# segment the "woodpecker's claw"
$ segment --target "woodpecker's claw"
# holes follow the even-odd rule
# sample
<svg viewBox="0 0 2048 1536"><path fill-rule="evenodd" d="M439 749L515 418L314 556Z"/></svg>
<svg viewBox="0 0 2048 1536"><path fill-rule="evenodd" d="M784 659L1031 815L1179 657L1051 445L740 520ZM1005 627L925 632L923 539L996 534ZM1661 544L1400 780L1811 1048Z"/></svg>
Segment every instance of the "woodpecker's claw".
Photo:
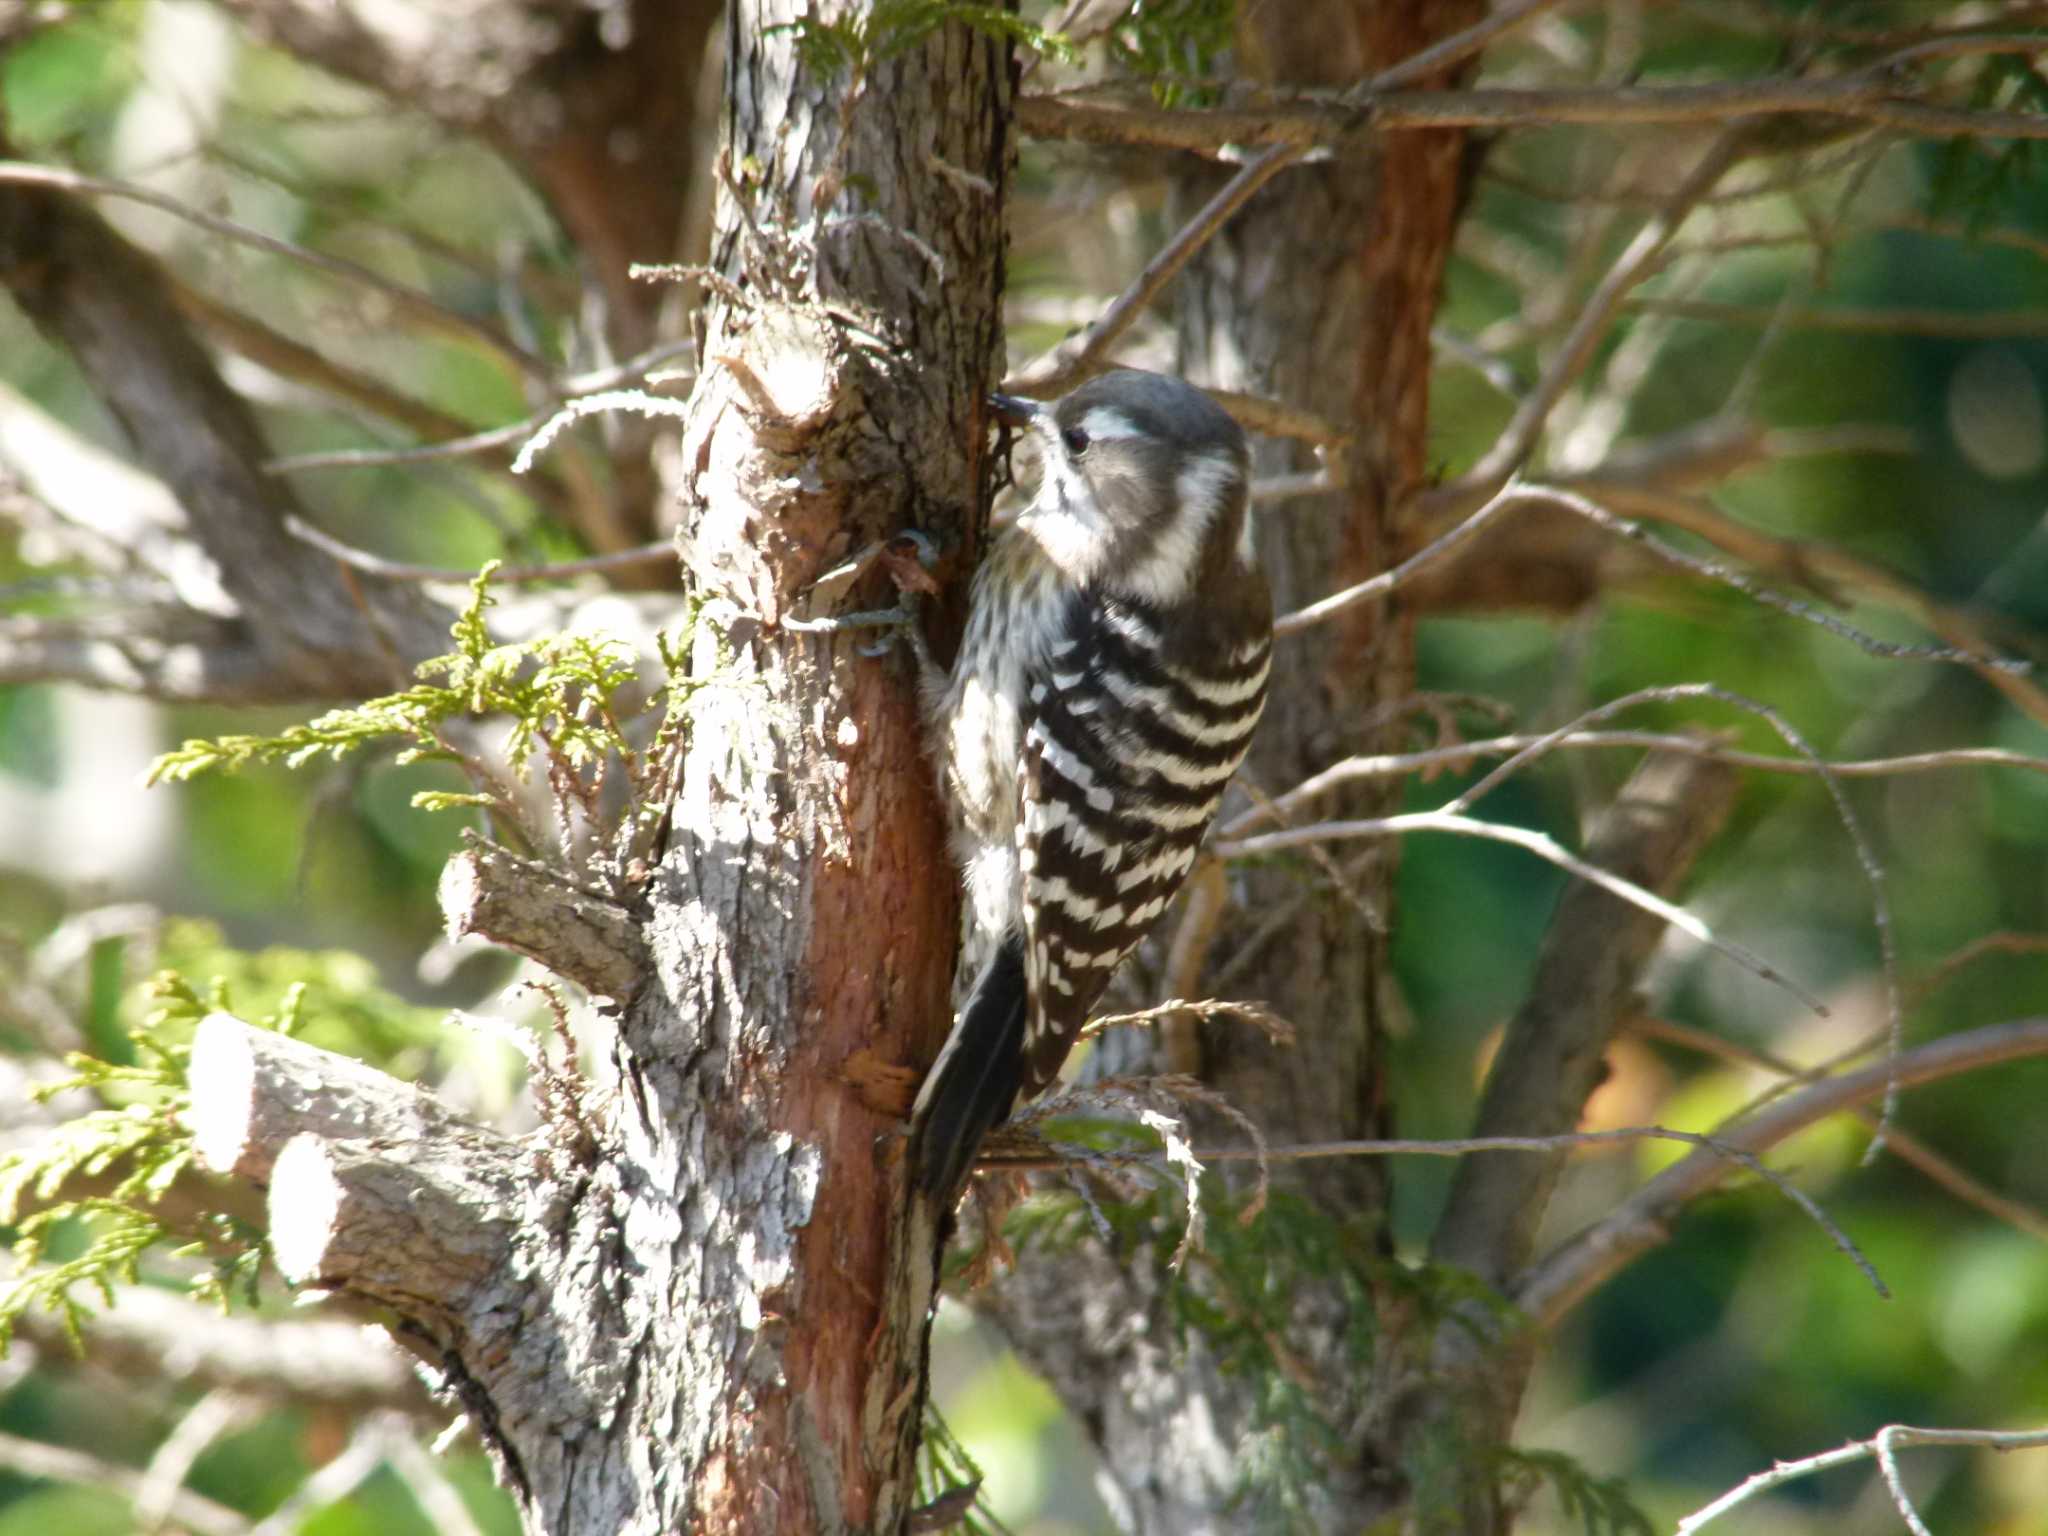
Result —
<svg viewBox="0 0 2048 1536"><path fill-rule="evenodd" d="M922 530L910 529L870 545L817 579L806 593L813 606L829 601L879 564L902 596L898 607L814 618L785 616L780 627L802 633L832 633L864 629L891 630L908 639L921 664L929 661L919 621L919 599L922 594L935 594L940 589L930 573L939 560L939 544ZM893 649L898 635L856 648L863 657L880 657Z"/></svg>
<svg viewBox="0 0 2048 1536"><path fill-rule="evenodd" d="M935 592L936 587L925 574L935 568L939 557L938 543L921 530L912 528L871 544L818 577L805 592L814 605L830 600L879 563L883 564L900 590L908 587ZM920 572L914 576L909 574L912 555Z"/></svg>
<svg viewBox="0 0 2048 1536"><path fill-rule="evenodd" d="M910 644L914 652L921 653L923 640L919 614L907 600L902 607L871 615L874 619L890 621L877 625L894 631L892 635L856 647L857 654L872 659L889 655L900 639Z"/></svg>

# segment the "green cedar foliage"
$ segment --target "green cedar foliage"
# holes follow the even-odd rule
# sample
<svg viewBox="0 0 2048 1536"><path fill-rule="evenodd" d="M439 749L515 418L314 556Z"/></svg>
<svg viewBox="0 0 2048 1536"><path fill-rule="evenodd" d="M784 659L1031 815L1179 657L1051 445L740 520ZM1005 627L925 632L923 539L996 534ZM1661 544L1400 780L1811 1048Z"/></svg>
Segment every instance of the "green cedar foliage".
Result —
<svg viewBox="0 0 2048 1536"><path fill-rule="evenodd" d="M0 1157L0 1225L12 1228L16 1277L0 1288L0 1350L26 1309L54 1309L75 1341L90 1309L81 1291L112 1302L115 1285L137 1283L141 1257L155 1249L213 1261L192 1288L216 1301L252 1287L263 1253L261 1235L221 1215L167 1216L163 1198L194 1165L184 1120L191 1035L206 1013L223 1010L263 1027L300 1034L404 1077L436 1076L439 1058L474 1044L446 1027L439 1011L409 1005L377 985L370 962L344 951L234 951L211 925L180 921L159 935L160 972L122 1010L131 1058L120 1063L77 1052L66 1059L74 1076L35 1090L39 1100L74 1091L90 1093L100 1105L55 1127L38 1142ZM656 644L668 681L654 690L641 685L631 647L610 637L568 633L510 646L492 643L485 622L493 564L480 572L452 629L451 652L421 664L413 688L333 711L274 736L241 735L191 741L156 762L151 782L262 763L304 764L396 741L401 761L451 761L470 778L471 792L422 792L413 803L423 809L480 808L498 831L530 849L567 854L572 826L597 833L599 876L622 881L628 862L651 843L680 765L692 694L700 687L731 680L720 658L705 678L687 679L683 660L696 613ZM517 785L539 763L560 835L547 837ZM487 754L476 742L487 720L505 724L503 743Z"/></svg>

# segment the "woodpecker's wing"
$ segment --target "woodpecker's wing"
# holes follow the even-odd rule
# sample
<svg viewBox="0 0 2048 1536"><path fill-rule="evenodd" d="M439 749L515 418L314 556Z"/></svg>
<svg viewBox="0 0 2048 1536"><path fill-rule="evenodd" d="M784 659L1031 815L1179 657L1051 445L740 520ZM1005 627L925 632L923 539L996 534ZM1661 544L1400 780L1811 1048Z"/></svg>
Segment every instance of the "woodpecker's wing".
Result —
<svg viewBox="0 0 2048 1536"><path fill-rule="evenodd" d="M1256 633L1197 667L1170 665L1157 620L1134 604L1073 601L1044 673L1029 682L1026 700L1018 842L1024 893L1024 961L1030 1000L1024 1039L1024 1094L1038 1093L1056 1074L1114 971L1158 918L1183 882L1260 717L1268 669L1270 631Z"/></svg>

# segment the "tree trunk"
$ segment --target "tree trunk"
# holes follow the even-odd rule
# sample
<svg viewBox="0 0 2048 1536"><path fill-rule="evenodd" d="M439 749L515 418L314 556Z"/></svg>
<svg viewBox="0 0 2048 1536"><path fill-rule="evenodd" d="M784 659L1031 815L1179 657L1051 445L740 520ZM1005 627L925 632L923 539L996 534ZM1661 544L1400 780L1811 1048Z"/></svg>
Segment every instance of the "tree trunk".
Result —
<svg viewBox="0 0 2048 1536"><path fill-rule="evenodd" d="M858 550L915 526L970 554L988 480L984 401L998 360L1010 63L1003 45L964 27L870 39L830 74L799 61L799 36L771 27L843 25L859 9L763 0L731 7L714 291L700 325L702 369L684 432L681 541L696 603L687 754L663 852L632 915L565 892L560 954L547 954L549 925L487 888L521 871L473 857L446 891L457 918L618 996L604 1086L553 1083L543 1144L521 1148L458 1123L401 1087L219 1020L210 1028L206 1076L235 1086L204 1109L212 1164L270 1181L280 1258L293 1279L376 1300L459 1393L537 1533L901 1531L912 1504L937 1232L903 1195L899 1104L872 1083L914 1080L945 1034L957 899L906 663L858 653L871 634L799 632L816 578ZM591 936L619 932L628 914L647 969L591 962ZM896 596L879 570L831 596L841 610L884 607Z"/></svg>

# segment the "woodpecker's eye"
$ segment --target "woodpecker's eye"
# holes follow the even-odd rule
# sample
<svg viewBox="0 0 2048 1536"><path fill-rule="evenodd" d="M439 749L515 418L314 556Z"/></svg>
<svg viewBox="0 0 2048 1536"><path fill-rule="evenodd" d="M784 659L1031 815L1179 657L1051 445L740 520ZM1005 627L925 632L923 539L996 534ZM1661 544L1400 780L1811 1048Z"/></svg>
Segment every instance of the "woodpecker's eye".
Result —
<svg viewBox="0 0 2048 1536"><path fill-rule="evenodd" d="M1079 426L1071 426L1064 429L1061 435L1064 443L1070 454L1077 458L1085 452L1090 442L1088 434Z"/></svg>

